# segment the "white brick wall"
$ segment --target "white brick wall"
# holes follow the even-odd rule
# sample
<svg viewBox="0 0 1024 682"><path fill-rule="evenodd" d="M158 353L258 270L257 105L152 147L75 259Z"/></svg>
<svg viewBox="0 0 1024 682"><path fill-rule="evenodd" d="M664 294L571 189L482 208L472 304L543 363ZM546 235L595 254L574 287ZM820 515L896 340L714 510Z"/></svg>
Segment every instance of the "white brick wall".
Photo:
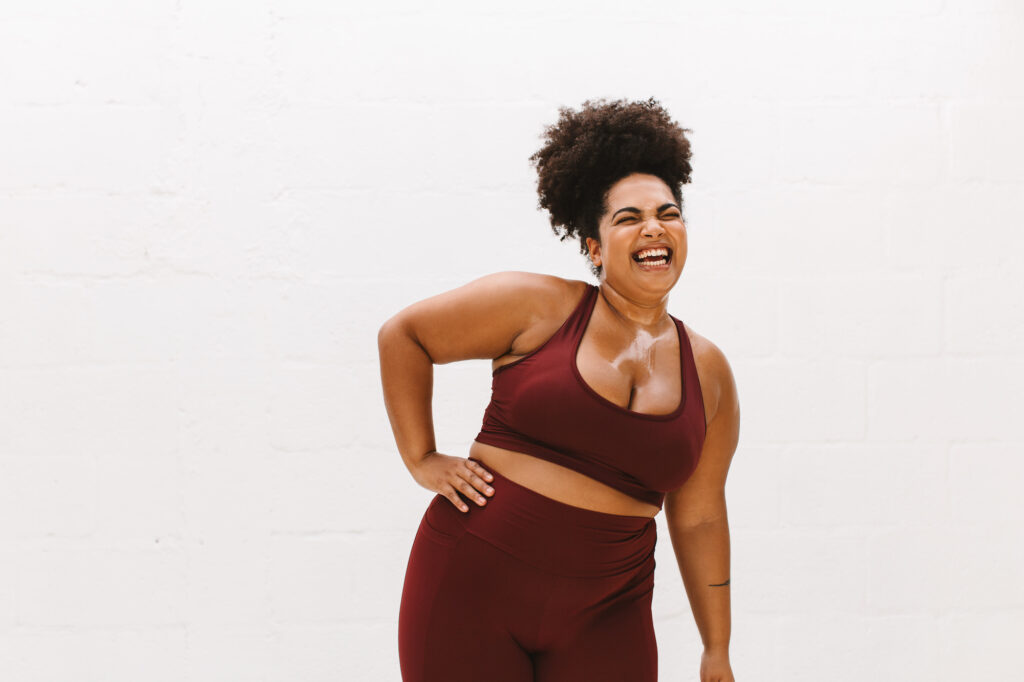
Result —
<svg viewBox="0 0 1024 682"><path fill-rule="evenodd" d="M739 680L1014 680L1024 616L1024 439L1017 422L1024 397L1024 276L1016 264L1024 248L1024 4L1016 0L618 2L398 3L39 0L0 6L0 679L21 682L398 680L396 615L410 542L430 493L413 482L394 450L380 393L375 334L380 323L402 306L494 270L519 269L590 279L574 243L558 243L538 210L529 157L559 107L597 96L659 99L693 135L694 183L685 189L691 252L670 309L725 350L736 372L743 409L742 437L727 486L733 542L733 664ZM661 517L655 613L663 680L695 678L700 646ZM477 430L490 387L486 361L437 367L434 421L441 450L464 453ZM363 256L369 243L397 244L387 256Z"/></svg>

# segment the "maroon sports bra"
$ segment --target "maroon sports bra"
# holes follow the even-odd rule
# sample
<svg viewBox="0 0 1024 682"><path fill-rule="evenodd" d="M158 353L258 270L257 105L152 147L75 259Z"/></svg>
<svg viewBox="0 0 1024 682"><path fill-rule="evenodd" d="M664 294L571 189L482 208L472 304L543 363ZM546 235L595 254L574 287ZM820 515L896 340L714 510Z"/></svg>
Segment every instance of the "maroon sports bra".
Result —
<svg viewBox="0 0 1024 682"><path fill-rule="evenodd" d="M584 296L558 330L537 349L511 363L498 367L492 374L492 394L476 441L535 456L581 473L644 502L662 507L665 493L681 486L696 468L706 434L703 399L690 342L682 322L672 316L679 338L682 398L675 411L665 414L649 414L632 411L602 397L583 380L576 364L576 355L599 294L599 287L588 283Z"/></svg>

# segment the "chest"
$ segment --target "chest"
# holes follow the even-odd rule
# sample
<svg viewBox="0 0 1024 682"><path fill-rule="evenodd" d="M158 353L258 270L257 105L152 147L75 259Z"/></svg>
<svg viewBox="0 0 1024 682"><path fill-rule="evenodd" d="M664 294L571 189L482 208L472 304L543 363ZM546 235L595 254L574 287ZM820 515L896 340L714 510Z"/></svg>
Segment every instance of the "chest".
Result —
<svg viewBox="0 0 1024 682"><path fill-rule="evenodd" d="M640 328L627 330L604 318L596 308L572 353L575 373L587 389L600 399L629 411L654 415L670 414L679 407L683 398L681 346L685 331L673 321L653 333Z"/></svg>

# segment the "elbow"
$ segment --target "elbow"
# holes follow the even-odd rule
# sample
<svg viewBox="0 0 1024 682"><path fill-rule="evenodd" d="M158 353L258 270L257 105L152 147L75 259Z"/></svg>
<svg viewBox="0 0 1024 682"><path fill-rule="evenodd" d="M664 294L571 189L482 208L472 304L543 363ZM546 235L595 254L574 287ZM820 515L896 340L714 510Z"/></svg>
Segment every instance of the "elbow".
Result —
<svg viewBox="0 0 1024 682"><path fill-rule="evenodd" d="M391 350L395 348L395 343L398 339L401 333L401 329L399 324L393 316L383 323L380 327L377 334L377 341L378 353L383 363L385 356L389 354Z"/></svg>
<svg viewBox="0 0 1024 682"><path fill-rule="evenodd" d="M705 529L709 527L723 524L728 525L728 514L724 495L716 495L700 500L694 499L684 500L671 492L666 496L665 505L666 517L669 525L681 530L686 531L697 529Z"/></svg>
<svg viewBox="0 0 1024 682"><path fill-rule="evenodd" d="M405 333L404 325L397 314L387 319L379 328L377 336L378 347L382 347L396 337Z"/></svg>
<svg viewBox="0 0 1024 682"><path fill-rule="evenodd" d="M392 317L385 321L379 328L377 335L377 339L378 347L381 347L392 332L394 324L394 318Z"/></svg>
<svg viewBox="0 0 1024 682"><path fill-rule="evenodd" d="M380 326L377 336L377 343L379 352L382 356L387 349L395 344L406 345L410 344L423 353L432 364L436 364L415 334L400 317L396 315L388 319Z"/></svg>

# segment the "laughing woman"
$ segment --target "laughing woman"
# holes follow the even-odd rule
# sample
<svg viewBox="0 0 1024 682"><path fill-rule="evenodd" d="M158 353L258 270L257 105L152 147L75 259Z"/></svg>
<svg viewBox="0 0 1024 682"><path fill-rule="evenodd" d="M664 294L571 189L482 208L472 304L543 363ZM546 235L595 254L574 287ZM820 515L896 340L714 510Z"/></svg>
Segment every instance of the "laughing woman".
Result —
<svg viewBox="0 0 1024 682"><path fill-rule="evenodd" d="M683 215L682 185L690 181L690 141L655 99L644 101L586 101L578 112L561 107L559 122L546 128L545 143L531 158L538 171L539 202L560 239L576 238L598 284L530 272L499 272L408 306L383 323L378 336L384 399L398 451L416 483L436 493L420 522L407 565L398 623L399 658L404 682L602 682L652 682L657 679L658 653L652 617L657 513L663 508L676 559L703 644L701 682L730 682L730 547L724 486L739 434L739 403L731 367L718 347L667 312L668 298L687 259L687 227ZM492 394L467 457L437 453L431 409L433 365L482 358L492 359Z"/></svg>

